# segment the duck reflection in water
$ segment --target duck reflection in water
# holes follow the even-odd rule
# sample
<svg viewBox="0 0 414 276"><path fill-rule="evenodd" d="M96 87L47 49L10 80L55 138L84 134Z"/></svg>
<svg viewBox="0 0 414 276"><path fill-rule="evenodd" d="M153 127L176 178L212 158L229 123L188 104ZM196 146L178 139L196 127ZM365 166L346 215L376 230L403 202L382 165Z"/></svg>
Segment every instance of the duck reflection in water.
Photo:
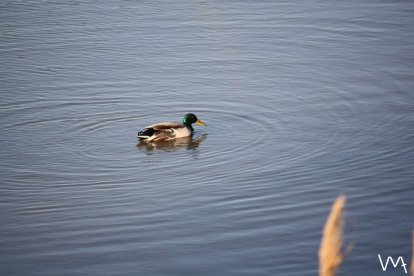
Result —
<svg viewBox="0 0 414 276"><path fill-rule="evenodd" d="M163 151L175 151L181 148L185 148L188 150L194 150L198 148L200 144L204 142L207 137L206 133L199 136L190 136L181 138L177 138L173 140L169 141L149 142L142 140L137 144L137 148L144 151L148 154L150 154L158 150Z"/></svg>

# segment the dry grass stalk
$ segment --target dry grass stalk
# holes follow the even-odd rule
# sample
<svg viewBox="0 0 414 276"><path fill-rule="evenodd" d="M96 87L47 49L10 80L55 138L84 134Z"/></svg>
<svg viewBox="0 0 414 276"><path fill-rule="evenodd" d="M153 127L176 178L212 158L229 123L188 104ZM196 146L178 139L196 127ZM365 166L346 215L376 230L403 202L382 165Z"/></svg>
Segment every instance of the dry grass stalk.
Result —
<svg viewBox="0 0 414 276"><path fill-rule="evenodd" d="M411 275L414 276L414 230L413 232L413 239L412 243L413 241L412 248L412 253L411 268Z"/></svg>
<svg viewBox="0 0 414 276"><path fill-rule="evenodd" d="M344 257L341 251L342 246L343 242L343 227L344 221L343 216L346 197L342 195L337 198L332 207L328 218L327 219L323 232L323 235L319 251L319 276L334 276Z"/></svg>

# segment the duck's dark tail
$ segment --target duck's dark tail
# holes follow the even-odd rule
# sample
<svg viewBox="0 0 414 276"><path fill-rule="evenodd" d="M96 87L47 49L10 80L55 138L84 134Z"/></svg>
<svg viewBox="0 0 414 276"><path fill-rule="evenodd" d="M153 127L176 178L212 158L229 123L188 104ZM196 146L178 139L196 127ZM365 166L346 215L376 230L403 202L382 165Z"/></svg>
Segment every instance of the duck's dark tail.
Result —
<svg viewBox="0 0 414 276"><path fill-rule="evenodd" d="M145 129L142 131L138 132L138 138L143 139L147 139L153 135L156 131L152 128L147 128L149 129Z"/></svg>

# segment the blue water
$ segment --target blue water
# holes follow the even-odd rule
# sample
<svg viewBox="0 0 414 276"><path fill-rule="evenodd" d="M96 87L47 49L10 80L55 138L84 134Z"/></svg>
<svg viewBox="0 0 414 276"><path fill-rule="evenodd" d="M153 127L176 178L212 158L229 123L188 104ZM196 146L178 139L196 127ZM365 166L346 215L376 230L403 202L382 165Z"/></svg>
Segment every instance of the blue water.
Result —
<svg viewBox="0 0 414 276"><path fill-rule="evenodd" d="M91 1L1 1L0 6L0 206L0 275L318 275L317 255L323 226L332 203L339 194L347 195L345 239L353 248L340 268L340 275L402 275L403 269L391 267L383 273L377 255L401 257L410 264L414 209L414 28L414 3L407 1L180 1ZM139 143L135 134L143 127L161 121L180 121L187 112L193 112L208 125L204 128L196 126L195 136L187 141L157 145Z"/></svg>

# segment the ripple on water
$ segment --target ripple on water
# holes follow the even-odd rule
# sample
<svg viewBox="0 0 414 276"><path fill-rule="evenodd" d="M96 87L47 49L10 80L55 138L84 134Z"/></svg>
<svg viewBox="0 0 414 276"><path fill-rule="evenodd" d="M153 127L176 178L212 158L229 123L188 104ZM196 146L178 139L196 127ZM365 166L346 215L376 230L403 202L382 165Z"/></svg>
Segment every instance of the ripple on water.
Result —
<svg viewBox="0 0 414 276"><path fill-rule="evenodd" d="M12 124L2 126L6 129L24 127L54 129L57 135L50 138L55 139L59 136L64 139L69 135L75 137L72 141L84 142L76 144L82 148L78 153L91 160L99 160L105 151L99 150L107 143L111 143L110 139L120 139L118 134L122 133L132 140L138 129L155 121L178 120L188 111L194 112L208 124L207 128L196 127L196 134L209 133L208 140L200 148L209 145L208 149L202 155L209 160L210 166L226 166L231 163L238 162L237 170L269 170L276 166L289 166L295 162L321 154L334 140L337 144L338 131L326 132L322 136L314 137L307 133L314 128L321 128L320 119L329 118L328 123L335 126L341 119L324 103L316 102L306 98L282 93L264 96L258 101L252 101L248 98L242 102L238 101L221 101L219 105L210 101L199 104L184 102L165 102L156 100L164 94L148 96L151 109L141 103L132 103L140 98L128 93L115 97L92 96L101 89L101 84L84 86L93 92L91 96L78 96L61 100L52 100L36 102L19 103L18 116L22 116L22 120L13 120ZM6 110L11 117L17 115L11 110ZM301 136L293 136L294 131ZM115 161L121 159L113 156ZM126 143L126 138L120 140ZM91 148L85 148L90 143ZM251 166L256 163L261 166Z"/></svg>

